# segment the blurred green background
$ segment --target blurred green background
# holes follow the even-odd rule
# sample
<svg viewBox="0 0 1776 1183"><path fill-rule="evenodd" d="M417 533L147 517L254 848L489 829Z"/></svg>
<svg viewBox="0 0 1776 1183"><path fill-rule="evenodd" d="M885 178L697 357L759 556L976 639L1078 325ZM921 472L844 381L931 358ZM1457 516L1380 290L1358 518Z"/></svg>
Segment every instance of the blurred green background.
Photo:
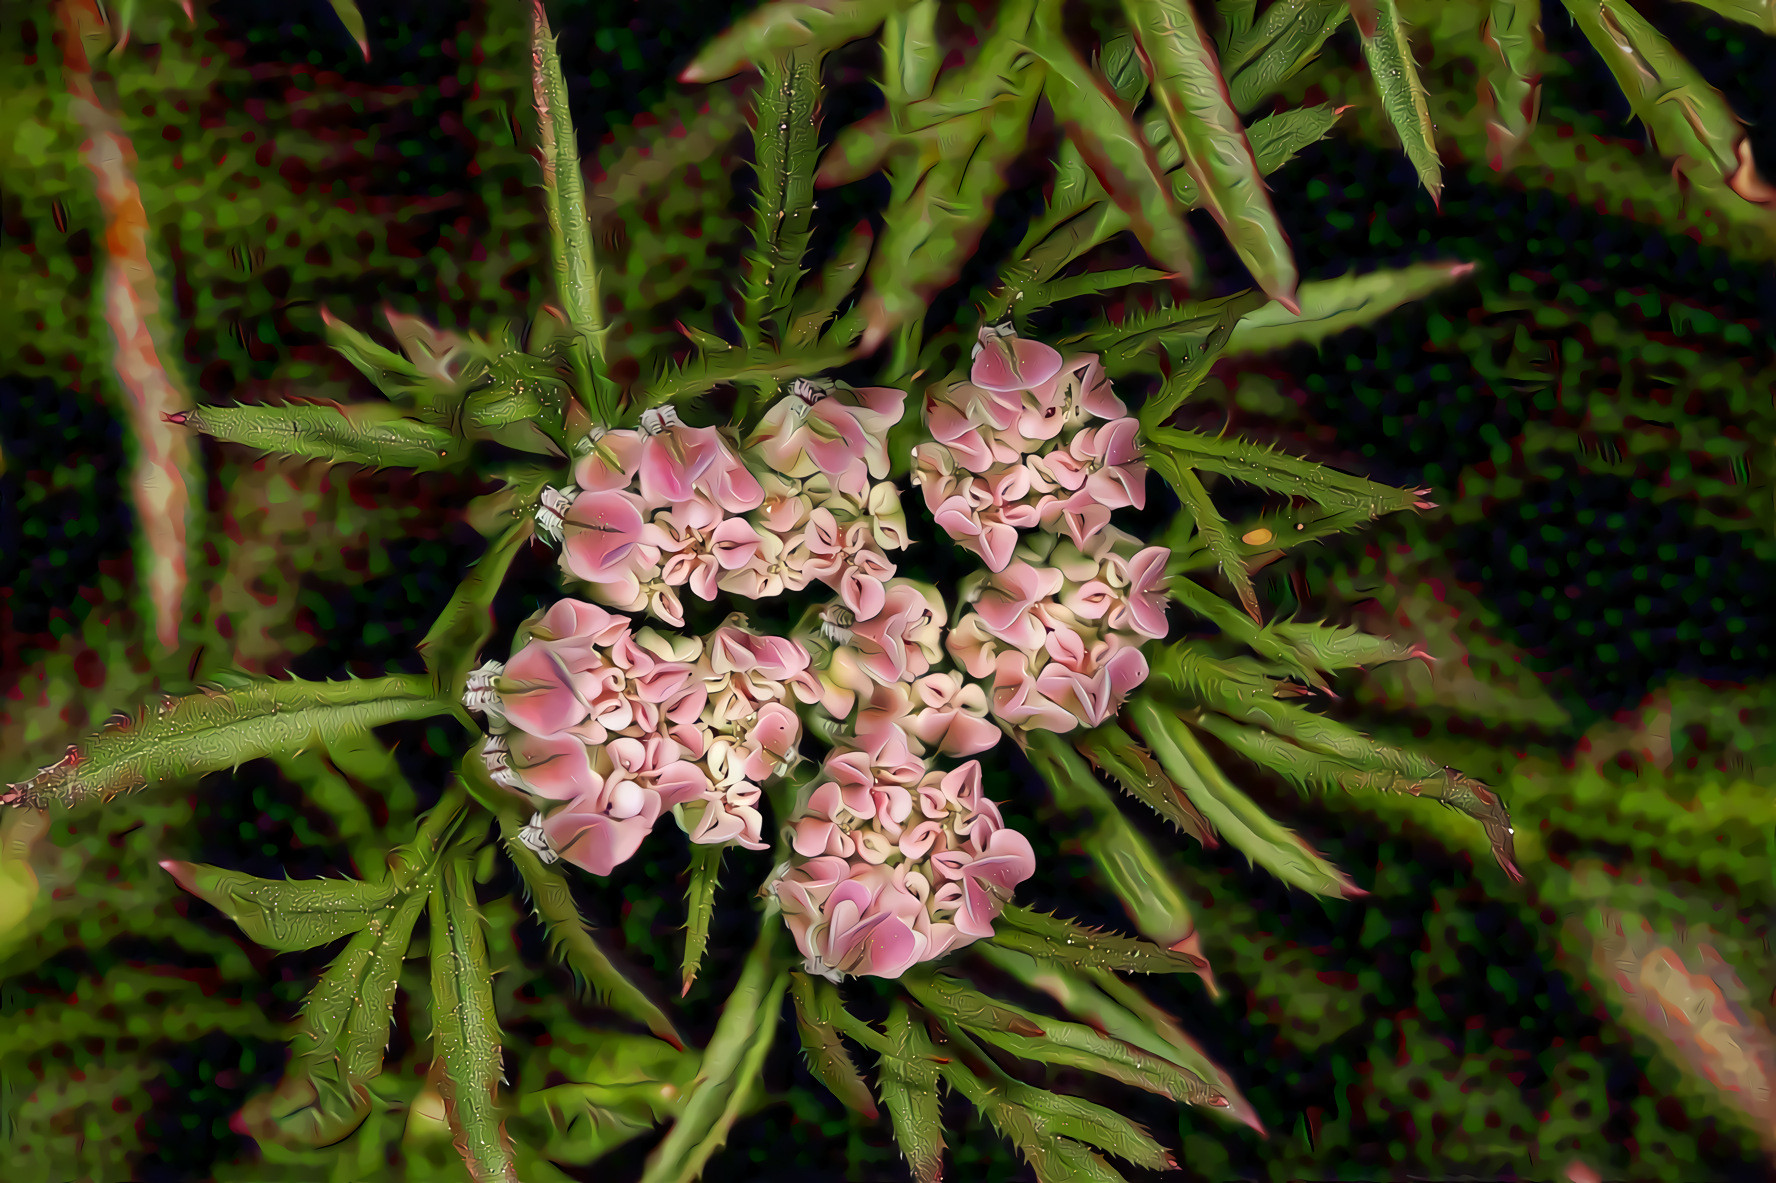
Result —
<svg viewBox="0 0 1776 1183"><path fill-rule="evenodd" d="M1200 1179L1556 1179L1575 1158L1611 1179L1762 1180L1776 1144L1768 909L1776 895L1772 652L1776 639L1771 385L1776 236L1767 222L1725 219L1681 192L1638 140L1614 83L1555 18L1539 157L1501 176L1475 147L1473 35L1417 6L1428 85L1456 105L1438 120L1464 154L1434 210L1372 110L1272 179L1306 279L1344 273L1354 260L1468 259L1481 265L1471 284L1326 345L1224 366L1202 417L1383 480L1432 487L1442 510L1321 547L1269 588L1271 612L1320 611L1422 641L1440 662L1352 679L1335 711L1388 739L1415 742L1495 786L1512 810L1527 883L1511 886L1461 819L1386 800L1297 800L1276 785L1251 785L1373 896L1331 906L1287 891L1227 850L1180 856L1222 992L1213 1002L1193 980L1154 988L1248 1093L1271 1137L1159 1106L1132 1107L1164 1137L1176 1128L1184 1172ZM49 6L8 5L0 48L0 774L22 776L115 711L225 664L315 678L406 667L436 605L481 544L460 510L480 489L467 481L267 463L207 442L189 635L179 653L158 656L144 638L127 482L132 453L97 300L101 222L67 109ZM322 349L316 304L363 325L384 301L452 328L486 329L527 303L543 238L515 125L524 100L522 30L487 4L365 2L374 56L363 63L323 0L217 0L190 27L172 4L141 4L132 44L99 60L100 79L134 145L176 368L200 400L291 390L342 396L350 373ZM177 796L139 797L40 833L20 814L0 829L0 1121L9 1181L454 1178L462 1168L397 1114L324 1151L256 1151L228 1119L282 1071L282 1033L324 957L264 954L158 870L159 858L190 858L263 874L316 875L376 857L382 825L435 797L462 737L436 724L382 733L418 800L342 782L319 761L256 762ZM638 309L623 329L631 358L706 301L737 254L730 233L747 182L733 92L684 93L670 79L730 7L697 0L552 5L601 214L601 246ZM783 1046L766 1070L775 1103L742 1122L708 1178L900 1179L887 1129L852 1122ZM640 857L582 905L656 991L674 976L680 850ZM1767 41L1694 8L1658 4L1664 26L1745 115L1762 158L1776 162L1776 77ZM577 1000L530 922L506 916L500 996L516 1070L543 1072L525 1046L565 1024L614 1025ZM1702 1036L1658 1007L1660 951L1720 987L1732 1037ZM684 1029L705 1037L750 932L718 930ZM1022 1179L1010 1152L959 1108L953 1178ZM1355 51L1335 44L1295 89L1335 97L1358 92ZM868 104L865 52L839 58L830 128ZM533 563L499 611L515 621L548 595L549 571ZM650 1144L642 1137L577 1177L628 1178ZM684 121L688 135L653 141L637 120ZM423 1049L395 1046L389 1062L424 1074ZM1230 255L1209 268L1237 287Z"/></svg>

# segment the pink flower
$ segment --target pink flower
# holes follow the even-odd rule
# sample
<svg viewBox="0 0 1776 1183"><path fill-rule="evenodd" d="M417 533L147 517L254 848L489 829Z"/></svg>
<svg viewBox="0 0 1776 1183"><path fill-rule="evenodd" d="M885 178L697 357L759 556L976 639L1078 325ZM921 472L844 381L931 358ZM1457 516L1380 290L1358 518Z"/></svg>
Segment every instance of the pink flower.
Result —
<svg viewBox="0 0 1776 1183"><path fill-rule="evenodd" d="M988 632L979 614L971 611L964 614L945 638L946 649L953 660L975 678L986 678L994 674L1003 642Z"/></svg>
<svg viewBox="0 0 1776 1183"><path fill-rule="evenodd" d="M603 756L611 764L611 772L606 775L604 791L608 794L619 793L624 782L630 782L659 797L663 809L694 799L711 787L709 777L697 763L680 758L681 750L676 742L657 733L639 737L623 736L612 739L603 750Z"/></svg>
<svg viewBox="0 0 1776 1183"><path fill-rule="evenodd" d="M596 875L608 875L615 867L633 856L659 816L663 805L658 794L647 792L634 782L622 782L616 792L581 796L547 816L541 825L549 846L565 859Z"/></svg>
<svg viewBox="0 0 1776 1183"><path fill-rule="evenodd" d="M594 702L609 683L599 654L570 640L563 642L536 640L527 644L507 662L502 676L496 683L503 713L511 726L543 738L560 737L588 720L594 713ZM610 718L610 705L603 702L599 726L628 726L629 718L625 711L619 719Z"/></svg>
<svg viewBox="0 0 1776 1183"><path fill-rule="evenodd" d="M888 388L839 388L825 395L813 383L798 380L791 395L778 401L767 413L746 445L773 469L794 480L824 474L838 491L859 500L865 496L870 477L883 478L890 472L885 443L888 429L900 420L906 393Z"/></svg>
<svg viewBox="0 0 1776 1183"><path fill-rule="evenodd" d="M937 524L961 545L979 555L993 571L1001 570L1010 562L1021 529L1033 528L1041 523L1040 511L1028 501L1031 491L1031 471L1020 463L993 468L977 477L963 477L951 486L954 490L942 502L931 507ZM932 486L925 486L929 503Z"/></svg>
<svg viewBox="0 0 1776 1183"><path fill-rule="evenodd" d="M986 751L995 746L1000 737L1000 730L985 718L988 711L987 697L981 687L946 672L934 672L914 682L913 691L923 708L911 719L909 729L915 737L944 755L967 756Z"/></svg>
<svg viewBox="0 0 1776 1183"><path fill-rule="evenodd" d="M573 501L561 524L563 567L575 577L593 583L618 582L625 572L648 567L658 562L658 550L643 545L643 507L637 498L624 491L581 492Z"/></svg>
<svg viewBox="0 0 1776 1183"><path fill-rule="evenodd" d="M786 921L806 960L807 969L835 979L848 973L895 979L913 965L946 952L954 937L950 932L933 932L934 928L949 929L949 925L935 926L924 904L907 883L908 876L903 869L868 864L850 865L845 878L828 888L822 880L833 869L822 865L805 884L795 881L806 874L807 864L791 870L778 887ZM815 885L823 897L814 905Z"/></svg>
<svg viewBox="0 0 1776 1183"><path fill-rule="evenodd" d="M769 530L756 532L757 545L743 563L719 576L718 586L721 590L753 599L766 599L805 588L812 578L804 569L811 559L800 531L788 538Z"/></svg>
<svg viewBox="0 0 1776 1183"><path fill-rule="evenodd" d="M709 505L700 498L658 516L643 530L643 540L658 549L663 556L662 580L672 586L688 584L693 592L705 601L715 599L720 574L745 566L757 552L761 541L754 527L742 517L720 517L718 509L712 523L701 510Z"/></svg>
<svg viewBox="0 0 1776 1183"><path fill-rule="evenodd" d="M980 855L959 868L963 890L961 907L954 915L953 922L958 933L969 939L987 938L993 935L993 922L1013 896L1016 886L1034 873L1035 863L1034 852L1027 839L1015 830L1001 828L993 831Z"/></svg>
<svg viewBox="0 0 1776 1183"><path fill-rule="evenodd" d="M507 744L507 765L529 792L552 800L565 801L599 793L603 788L603 778L592 769L587 746L572 734L543 739L518 730L503 736Z"/></svg>
<svg viewBox="0 0 1776 1183"><path fill-rule="evenodd" d="M1109 561L1112 568L1121 565L1128 585L1121 591L1121 600L1111 607L1105 618L1106 624L1113 629L1129 631L1150 639L1164 639L1168 632L1166 613L1167 597L1162 587L1171 553L1167 548L1154 546L1143 549L1125 562L1114 557Z"/></svg>
<svg viewBox="0 0 1776 1183"><path fill-rule="evenodd" d="M1035 690L1091 727L1109 720L1129 694L1147 679L1149 668L1139 648L1116 643L1115 637L1086 646L1076 632L1051 632L1047 645L1051 659L1036 676Z"/></svg>
<svg viewBox="0 0 1776 1183"><path fill-rule="evenodd" d="M1115 394L1096 354L1081 354L1066 360L1051 382L1031 392L1040 404L1058 406L1068 427L1079 427L1090 417L1105 419L1121 418L1127 414L1126 407Z"/></svg>
<svg viewBox="0 0 1776 1183"><path fill-rule="evenodd" d="M1037 567L1019 558L988 578L974 606L987 632L1026 652L1034 652L1042 646L1047 633L1043 622L1032 610L1038 602L1047 599L1061 590L1064 580L1062 573L1049 566Z"/></svg>
<svg viewBox="0 0 1776 1183"><path fill-rule="evenodd" d="M1068 444L1066 450L1051 453L1040 460L1051 479L1064 489L1081 492L1092 502L1110 509L1144 506L1145 496L1146 464L1142 462L1138 420L1123 418L1100 425L1081 429Z"/></svg>
<svg viewBox="0 0 1776 1183"><path fill-rule="evenodd" d="M860 655L860 664L871 677L880 682L912 681L925 674L942 655L941 637L947 614L940 596L910 581L897 579L887 584L882 610L869 620L860 620L852 627L853 644Z"/></svg>
<svg viewBox="0 0 1776 1183"><path fill-rule="evenodd" d="M704 494L728 514L744 513L758 507L764 498L760 484L729 447L716 428L691 428L673 418L662 423L657 431L644 437L638 469L640 497L649 510L687 502L695 492Z"/></svg>
<svg viewBox="0 0 1776 1183"><path fill-rule="evenodd" d="M1050 346L1018 337L1007 330L996 330L990 327L980 332L980 348L975 357L970 372L970 381L975 387L994 392L1029 391L1051 383L1062 367L1061 354Z"/></svg>
<svg viewBox="0 0 1776 1183"><path fill-rule="evenodd" d="M594 441L590 452L576 460L573 470L576 482L584 490L598 492L623 491L629 489L639 469L644 448L644 436L633 430L608 431Z"/></svg>
<svg viewBox="0 0 1776 1183"><path fill-rule="evenodd" d="M837 589L845 605L860 619L875 617L882 609L885 595L884 582L893 576L896 567L874 548L874 540L867 521L855 521L841 528L833 514L826 507L813 510L803 536L809 557L803 572Z"/></svg>
<svg viewBox="0 0 1776 1183"><path fill-rule="evenodd" d="M1031 671L1029 659L1021 652L1007 651L998 653L993 673L991 698L993 713L1011 726L1065 733L1074 729L1079 723L1078 717L1042 694Z"/></svg>

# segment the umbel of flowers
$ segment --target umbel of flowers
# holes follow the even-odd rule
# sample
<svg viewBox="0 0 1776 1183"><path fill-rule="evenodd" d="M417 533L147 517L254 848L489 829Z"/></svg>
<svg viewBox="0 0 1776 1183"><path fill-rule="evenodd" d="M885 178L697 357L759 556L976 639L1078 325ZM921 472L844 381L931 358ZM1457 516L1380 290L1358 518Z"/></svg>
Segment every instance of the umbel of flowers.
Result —
<svg viewBox="0 0 1776 1183"><path fill-rule="evenodd" d="M1151 547L1109 524L1113 510L1144 505L1146 475L1137 428L1092 354L1070 358L993 326L982 331L968 379L932 387L922 405L930 440L914 449L912 474L938 527L985 563L948 605L936 587L899 576L891 556L911 543L885 443L906 408L903 391L796 380L745 440L716 428L689 428L668 408L646 413L638 430L608 430L589 439L574 463L574 486L546 491L537 515L540 532L561 544L561 568L593 602L562 600L543 614L504 667L491 663L472 678L466 701L489 718L486 758L494 779L542 804L525 837L545 858L565 858L600 876L632 855L663 813L672 812L694 842L763 848L762 788L798 766L804 721L831 749L784 824L790 856L769 882L811 972L891 977L986 935L1018 884L1035 871L1032 849L983 795L979 760L1004 734L1102 724L1149 674L1140 646L1166 635L1165 547ZM659 632L608 610L647 614L674 628L684 625L684 595L768 600L820 584L831 590L790 637L758 635L737 614L704 639Z"/></svg>

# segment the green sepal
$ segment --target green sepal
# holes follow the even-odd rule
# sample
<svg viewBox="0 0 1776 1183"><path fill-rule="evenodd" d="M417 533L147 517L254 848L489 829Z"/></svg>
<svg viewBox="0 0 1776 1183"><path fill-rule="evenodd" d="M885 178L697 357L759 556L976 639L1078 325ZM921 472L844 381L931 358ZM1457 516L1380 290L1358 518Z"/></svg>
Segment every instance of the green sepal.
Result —
<svg viewBox="0 0 1776 1183"><path fill-rule="evenodd" d="M235 767L248 760L293 751L401 719L425 718L446 711L424 675L405 675L341 681L258 680L231 691L207 691L177 698L163 698L152 715L144 709L135 717L110 725L78 746L71 746L62 760L0 794L0 804L32 808L71 807L160 783Z"/></svg>
<svg viewBox="0 0 1776 1183"><path fill-rule="evenodd" d="M165 859L159 864L187 891L224 912L253 942L281 953L317 947L362 930L385 909L397 892L391 883L372 884L356 880L269 880L213 866Z"/></svg>
<svg viewBox="0 0 1776 1183"><path fill-rule="evenodd" d="M830 1015L843 1004L831 984L798 971L790 974L790 992L795 1004L799 1034L810 1071L847 1107L873 1120L879 1115L874 1098L843 1043L840 1031Z"/></svg>

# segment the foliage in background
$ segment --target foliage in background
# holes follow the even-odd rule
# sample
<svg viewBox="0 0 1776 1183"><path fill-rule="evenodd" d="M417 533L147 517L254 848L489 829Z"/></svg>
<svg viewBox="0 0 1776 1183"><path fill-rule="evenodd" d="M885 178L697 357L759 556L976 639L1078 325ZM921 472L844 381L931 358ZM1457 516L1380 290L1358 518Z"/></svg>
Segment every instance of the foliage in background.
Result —
<svg viewBox="0 0 1776 1183"><path fill-rule="evenodd" d="M1442 691L1441 706L1432 708L1429 717L1437 726L1445 726L1457 709L1462 709L1463 714L1472 714L1486 719L1489 713L1491 718L1500 719L1504 725L1520 725L1542 720L1543 725L1547 725L1547 719L1558 718L1562 710L1550 703L1546 696L1526 691L1526 680L1523 672L1514 667L1509 656L1498 663L1488 667L1485 676L1467 683L1458 680ZM1620 1087L1612 1087L1606 1091L1598 1082L1609 1073L1598 1066L1587 1066L1578 1061L1590 1056L1590 1052L1574 1053L1574 1068L1564 1068L1550 1077L1552 1084L1535 1085L1531 1074L1531 1083L1523 1087L1541 1087L1545 1089L1559 1084L1560 1094L1568 1099L1565 1104L1580 1103L1591 1106L1590 1110L1574 1110L1574 1123L1582 1127L1597 1111L1597 1107L1611 1108L1612 1113L1617 1106L1623 1108L1623 1117L1610 1117L1614 1124L1614 1130L1629 1130L1638 1121L1646 1121L1648 1128L1652 1128L1666 1119L1666 1114L1660 1114L1656 1118L1652 1113L1652 1099L1645 1102L1645 1117L1630 1117L1627 1113L1627 1103L1620 1095ZM1297 1000L1302 1000L1303 1007L1312 1007L1315 996L1327 996L1327 983L1312 981L1312 973L1325 972L1304 965L1298 974L1298 979L1266 979L1264 992L1256 996L1272 996L1293 1004ZM1561 828L1568 833L1573 833L1586 842L1603 842L1612 837L1605 831L1598 830L1598 818L1607 816L1607 812L1598 812L1597 803L1578 810L1571 810L1560 816L1565 818L1565 822L1561 822ZM1628 176L1644 187L1646 191L1656 197L1669 191L1662 187L1661 174L1658 167L1651 162L1636 162L1633 156L1618 149L1618 167L1616 167L1616 178ZM1527 404L1533 399L1534 391L1517 391L1494 375L1503 375L1507 378L1511 378L1515 372L1515 365L1512 369L1478 369L1479 377L1486 381L1473 387L1478 391L1475 398L1500 398L1505 401L1523 397ZM73 647L73 652L69 652L62 662L63 673L57 675L65 686L75 686L77 677L86 677L75 670L91 671L95 668L120 673L126 673L130 667L130 661L110 661L96 666L90 657L82 657L82 652L99 652L99 650L83 650ZM1532 309L1523 309L1532 313L1536 304L1559 304L1547 292L1531 290L1513 294L1506 291L1487 290L1487 300L1503 311L1511 311L1509 306L1512 299L1529 305ZM1571 1147L1559 1143L1559 1149L1565 1153L1565 1149L1576 1149L1589 1156L1592 1162L1604 1163L1611 1162L1607 1156L1607 1147L1599 1144L1589 1129L1581 1133L1576 1130L1567 1137L1576 1137L1580 1139L1591 1136L1590 1142L1580 1142ZM1658 353L1656 345L1636 345L1630 343L1622 347L1636 357L1646 357L1657 369L1647 373L1653 373L1653 377L1663 377L1661 371L1666 371L1671 361L1671 353ZM1447 1153L1447 1147L1451 1146L1447 1134L1435 1140L1435 1144L1431 1144L1430 1136L1423 1132L1433 1128L1433 1123L1424 1119L1422 1110L1417 1124L1420 1133L1416 1137L1426 1137L1426 1145L1418 1152L1428 1156L1425 1162L1439 1163L1438 1152ZM1490 480L1499 480L1494 473L1502 469L1505 478L1510 481L1511 467L1517 460L1510 447L1511 437L1510 429L1501 435L1501 443L1504 448L1504 459L1493 461L1494 467L1478 474ZM1363 1050L1368 1045L1362 1036L1369 1028L1368 1022L1362 1013L1363 1007L1359 1007L1359 1023L1352 1028L1354 1042L1346 1044L1359 1059L1345 1061L1349 1064L1359 1064L1372 1054ZM1452 1073L1456 1081L1471 1077L1468 1073L1477 1073L1481 1067L1481 1060L1472 1058L1468 1060L1446 1060L1443 1067L1435 1069L1438 1073ZM1427 1100L1426 1104L1433 1113L1441 1104L1448 1108L1443 1111L1452 1114L1459 1114L1466 1111L1462 1099L1462 1092L1455 1091L1439 1094L1439 1098L1447 1098L1447 1100ZM1385 1053L1380 1052L1376 1053L1376 1063L1382 1059L1392 1061L1392 1045L1396 1039L1407 1037L1408 1029L1404 1027L1398 1028L1398 1037L1393 1030L1383 1030L1379 1027L1375 1027L1376 1032L1380 1032L1376 1038L1381 1040L1385 1047ZM1198 1142L1190 1142L1186 1141L1186 1156L1194 1145L1198 1152L1194 1162L1201 1163L1200 1171L1210 1175L1213 1170L1211 1163L1215 1162L1215 1154ZM1409 601L1402 610L1412 609L1412 615L1416 616L1420 613L1431 618L1433 623L1441 616L1447 621L1447 609L1440 610L1419 597L1419 606L1415 607ZM1410 535L1401 538L1401 547L1414 547L1420 552L1430 551L1432 555L1440 548L1420 536ZM1462 606L1462 616L1457 617L1467 627L1478 618L1484 618L1483 609L1470 600ZM1259 393L1252 395L1252 400L1256 400L1255 405L1268 414L1275 414L1280 407L1271 395L1267 402L1263 387L1259 387ZM1741 423L1756 423L1756 417L1766 413L1763 405L1754 405L1748 409L1735 410L1735 419ZM138 692L132 687L125 689L113 688L101 701L106 703L127 702ZM1557 747L1565 745L1576 732L1569 732L1555 725L1551 732L1543 741ZM1234 941L1234 949L1248 948L1254 957L1258 957L1273 945L1267 940L1250 941L1250 945L1241 945L1239 938L1228 938ZM1506 798L1513 802L1513 806L1518 804L1518 795L1525 791L1519 787L1516 782L1508 782L1500 778L1494 782L1504 788ZM1327 1162L1337 1162L1342 1152L1335 1138L1330 1144L1321 1138L1320 1153L1327 1155ZM1508 485L1496 491L1502 504L1507 504L1515 497L1522 497L1522 486L1519 482L1515 487ZM1410 1028L1415 1047L1427 1048L1434 1042L1426 1043L1428 1035L1423 1024ZM1399 567L1397 578L1411 586L1419 577L1419 568L1411 567ZM1692 1096L1684 1102L1696 1112L1706 1112L1710 1104L1705 1098L1705 1093L1700 1096ZM386 490L369 490L368 494L361 494L362 498L375 503L380 493L385 501L400 501L400 494L389 495ZM1638 838L1648 855L1662 842L1662 830L1655 830L1656 837ZM1483 772L1483 764L1478 763L1478 753L1463 753L1463 765ZM1745 348L1728 337L1722 341L1718 352L1732 358L1732 348ZM1548 175L1556 185L1571 185L1575 188L1579 187L1579 177L1565 181L1558 171ZM1670 1162L1684 1162L1682 1155L1684 1149L1681 1138L1669 1151L1673 1157ZM1581 299L1582 314L1585 323L1595 323L1595 309L1585 306ZM134 856L140 860L155 853L155 844L151 841ZM39 734L46 735L50 729L48 714L39 714L39 728L43 728ZM1764 511L1764 498L1748 506L1753 512L1753 520ZM1380 1085L1372 1084L1365 1096L1385 1096L1385 1089ZM1744 513L1737 510L1729 510L1725 517L1732 522L1739 522L1744 519ZM1732 396L1736 392L1747 388L1742 385L1727 385L1723 388L1723 396ZM1519 468L1529 480L1550 480L1545 475ZM1484 699L1477 702L1472 696L1480 691L1492 694L1492 705L1488 706ZM1522 808L1518 808L1518 825L1523 826L1533 826L1534 820L1531 814L1531 821L1527 821ZM387 532L388 538L397 538L408 531L413 526L405 526ZM354 583L363 577L366 572L346 572L346 583ZM309 569L298 561L287 568L281 568L287 572L304 572ZM1217 894L1217 908L1228 908L1227 895L1225 891ZM1565 396L1566 391L1574 391L1576 385L1583 386L1572 382L1558 386L1560 396ZM1534 923L1538 914L1529 904L1524 904L1524 914ZM1591 1085L1597 1085L1596 1093L1590 1101L1579 1101ZM1419 856L1419 861L1431 860L1430 852L1420 847L1413 852ZM1701 827L1698 833L1704 843L1711 839L1714 832ZM1309 1116L1309 1124L1323 1128L1324 1113L1319 1117ZM1660 1089L1668 1089L1674 1085L1669 1076L1661 1076L1662 1084L1656 1086ZM1222 970L1222 981L1227 982L1227 967L1217 953L1217 964ZM50 212L39 209L36 216L43 219L44 227L50 222ZM1355 354L1355 346L1345 346L1351 352L1335 352L1333 357L1348 357ZM1757 458L1765 454L1755 448L1749 451L1749 460L1755 464ZM1295 1145L1303 1148L1290 1153L1310 1153L1305 1138ZM226 861L231 865L240 865L240 861L218 855L212 861ZM1446 898L1450 906L1455 906L1455 896L1438 895L1437 900L1441 904ZM410 630L410 636L417 636L417 631L423 631L424 622L417 622ZM10 438L7 442L7 450L14 458L19 453ZM1755 863L1748 863L1753 869L1753 873L1741 877L1747 881L1758 881L1755 871ZM1405 852L1396 850L1390 861L1405 861ZM1466 643L1472 653L1478 642L1470 633ZM1641 1137L1639 1141L1643 1147L1653 1146L1653 1137ZM1276 580L1275 583L1260 583L1261 588L1278 588L1285 585ZM1697 323L1693 313L1685 313L1686 323L1692 327ZM1564 789L1551 789L1552 797L1559 798L1569 791ZM1474 357L1481 357L1485 351L1478 348L1471 348L1468 353ZM1656 819L1663 819L1668 829L1671 814L1655 814ZM1636 826L1629 821L1623 824L1623 833L1636 830ZM1380 584L1372 584L1358 590L1363 591L1371 591L1380 590ZM1313 1036L1298 1036L1303 1042L1302 1047L1312 1043ZM1304 393L1324 397L1326 392L1310 389ZM1636 480L1636 474L1630 469L1622 480ZM1441 480L1450 480L1456 469L1449 469ZM1605 453L1597 460L1602 464L1609 462L1609 453ZM1551 782L1558 786L1563 778L1557 772ZM1573 295L1566 295L1565 300L1572 305L1578 298ZM1447 670L1451 664L1447 661L1439 665L1439 671ZM1542 1130L1542 1136L1551 1139L1555 1136L1548 1130ZM276 570L275 560L260 560ZM1690 403L1678 399L1677 407L1689 407ZM1328 853L1337 854L1337 846L1327 846ZM1709 529L1719 528L1719 522L1709 521ZM1273 908L1275 901L1261 904L1261 908ZM1635 428L1641 437L1646 438L1645 428ZM1613 1043L1613 1039L1607 1036L1607 1027L1606 1036L1601 1042L1605 1044ZM316 598L321 605L330 601L324 596ZM1271 1112L1289 1112L1289 1107L1280 1107ZM66 724L57 723L63 734L67 734ZM356 323L368 323L368 319L360 315ZM1215 944L1212 937L1208 949L1215 953ZM1411 907L1413 915L1417 915L1418 905L1414 903ZM1449 94L1457 94L1461 91L1452 88L1445 91ZM1652 804L1657 805L1658 794L1652 794ZM242 502L249 507L253 500L248 497ZM1447 568L1438 572L1439 576L1448 576ZM398 652L399 646L395 645L386 652ZM94 940L103 940L103 934L94 934ZM1501 559L1509 566L1511 562L1501 553ZM1679 350L1686 357L1694 350ZM1358 987L1359 993L1368 993L1368 988ZM1590 1076L1590 1085L1583 1084L1585 1076ZM288 1013L288 1004L293 998L286 1000L284 1012ZM1439 95L1439 89L1433 85L1431 92ZM1388 233L1384 217L1382 233ZM1311 428L1307 428L1307 438L1312 439ZM1335 838L1328 834L1328 842L1337 842ZM1488 353L1487 358L1488 364L1492 364L1492 355ZM304 638L309 645L313 645L313 638ZM1284 568L1278 568L1271 574L1280 574ZM1678 1135L1660 1135L1668 1140ZM1521 501L1527 509L1532 504L1527 501ZM1445 586L1456 586L1452 578ZM1262 1108L1265 1103L1262 1097L1257 1102ZM327 668L322 668L315 673L327 673ZM95 636L100 641L109 641L102 636ZM1679 865L1691 865L1691 861L1686 860ZM77 726L81 719L73 719L72 723ZM1677 796L1684 794L1684 790L1678 788ZM1266 899L1262 892L1258 892L1260 900ZM1476 1130L1476 1137L1482 1140L1485 1135L1480 1135ZM1728 365L1728 375L1732 378L1732 370ZM1433 477L1425 483L1437 483ZM138 867L146 867L146 861L142 861ZM378 237L382 232L382 227L377 227ZM81 350L71 350L71 355L75 355ZM1745 477L1740 475L1739 482L1744 483ZM1662 1073L1663 1069L1655 1069L1655 1074ZM1729 526L1733 529L1742 529L1742 526ZM1480 939L1485 941L1485 934L1479 934ZM1455 1025L1452 1030L1460 1030L1460 1025ZM1401 1088L1411 1083L1402 1081ZM1645 332L1640 332L1641 339L1645 339ZM1581 351L1581 357L1591 354ZM1728 469L1728 472L1736 472L1740 469ZM1444 501L1449 501L1449 497L1439 497ZM1462 551L1458 550L1458 555L1473 550ZM1342 858L1338 861L1347 861L1352 865L1356 864ZM1527 1103L1535 1105L1532 1097ZM377 574L374 567L369 574ZM1339 1089L1339 1096L1343 1096L1343 1089ZM1455 254L1466 254L1458 249ZM1404 483L1413 478L1402 478ZM1239 917L1228 917L1231 922ZM271 576L277 579L289 576ZM1516 620L1522 620L1523 616L1518 615ZM1657 457L1657 451L1652 452L1653 457ZM291 531L292 536L301 531ZM345 622L345 627L350 627L350 622ZM420 272L416 265L413 272ZM278 845L273 843L274 849L279 849ZM135 840L136 835L131 835L131 840ZM342 1167L349 1172L351 1167ZM123 650L112 650L112 652L123 652ZM1628 1067L1632 1072L1632 1061ZM196 251L191 258L197 258ZM1432 990L1430 996L1437 996ZM1734 481L1726 481L1731 486ZM1618 1072L1621 1065L1618 1059ZM1475 258L1470 254L1466 258ZM1754 432L1756 428L1747 428ZM1612 850L1610 856L1616 856ZM300 874L296 868L292 871ZM1437 226L1434 221L1430 226ZM1385 242L1381 245L1392 245ZM16 464L12 470L16 472ZM1396 1101L1396 1105L1404 1104ZM1754 976L1748 973L1748 978ZM419 1106L414 1112L419 1112ZM1684 328L1677 331L1684 332ZM1715 368L1719 368L1718 361ZM1620 460L1614 464L1621 464ZM1536 716L1543 716L1539 720ZM242 604L248 601L243 599ZM1547 712L1544 717L1542 712Z"/></svg>

